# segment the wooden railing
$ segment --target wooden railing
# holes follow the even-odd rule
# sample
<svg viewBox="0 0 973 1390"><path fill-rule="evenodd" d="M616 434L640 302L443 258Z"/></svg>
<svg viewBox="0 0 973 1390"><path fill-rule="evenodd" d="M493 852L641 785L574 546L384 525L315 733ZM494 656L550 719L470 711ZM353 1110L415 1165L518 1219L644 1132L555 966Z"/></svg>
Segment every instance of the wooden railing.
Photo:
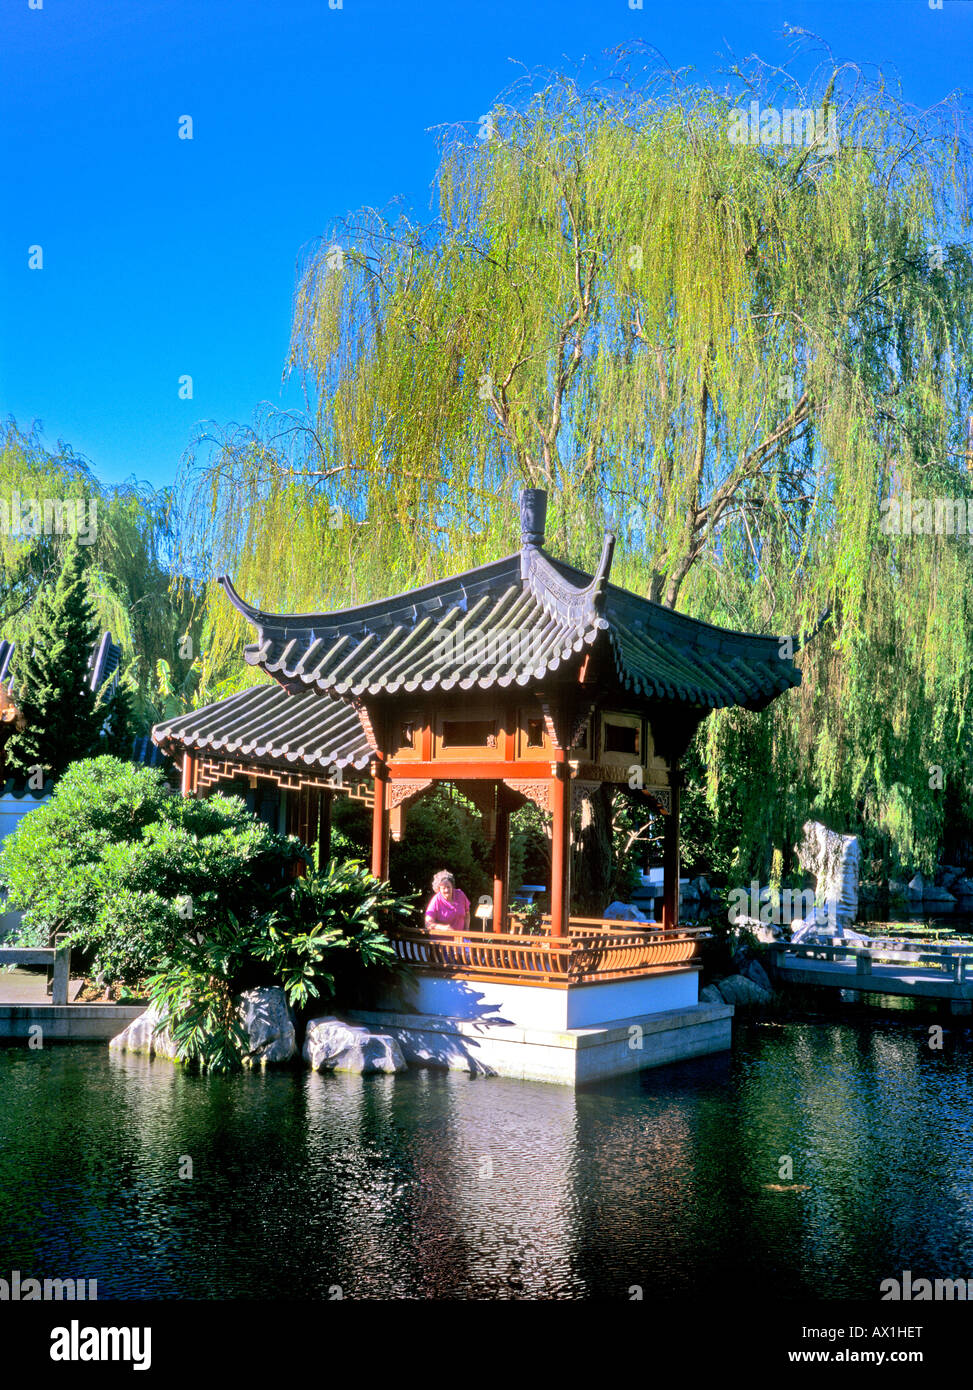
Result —
<svg viewBox="0 0 973 1390"><path fill-rule="evenodd" d="M653 925L641 927L590 919L572 921L570 936L500 934L489 931L437 932L421 929L395 929L390 934L399 956L412 968L425 972L466 978L563 987L569 984L629 978L686 965L697 955L700 938L707 934L703 928L685 927L667 931Z"/></svg>

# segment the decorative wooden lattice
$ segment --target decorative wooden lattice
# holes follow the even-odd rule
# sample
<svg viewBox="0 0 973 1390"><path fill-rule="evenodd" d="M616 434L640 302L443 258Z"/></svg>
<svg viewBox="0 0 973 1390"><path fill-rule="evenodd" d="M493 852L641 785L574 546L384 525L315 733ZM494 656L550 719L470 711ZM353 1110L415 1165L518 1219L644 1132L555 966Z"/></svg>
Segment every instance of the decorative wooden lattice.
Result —
<svg viewBox="0 0 973 1390"><path fill-rule="evenodd" d="M254 786L257 780L267 781L284 790L299 791L306 787L345 795L369 805L373 804L374 796L371 785L364 780L346 781L342 778L330 778L319 773L292 771L227 760L197 759L195 787L198 791L218 783L243 780Z"/></svg>

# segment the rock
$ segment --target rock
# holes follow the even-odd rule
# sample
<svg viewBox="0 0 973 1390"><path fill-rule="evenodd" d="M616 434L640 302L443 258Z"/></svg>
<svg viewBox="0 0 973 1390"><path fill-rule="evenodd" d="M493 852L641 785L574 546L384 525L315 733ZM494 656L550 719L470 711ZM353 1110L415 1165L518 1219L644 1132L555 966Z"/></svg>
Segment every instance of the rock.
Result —
<svg viewBox="0 0 973 1390"><path fill-rule="evenodd" d="M285 991L279 987L263 987L248 991L241 995L239 1003L239 1016L249 1036L248 1054L244 1059L245 1066L262 1066L290 1061L297 1053L296 1031L293 1012L287 1002Z"/></svg>
<svg viewBox="0 0 973 1390"><path fill-rule="evenodd" d="M679 890L681 899L691 903L699 900L700 894L695 879L688 881L681 881Z"/></svg>
<svg viewBox="0 0 973 1390"><path fill-rule="evenodd" d="M833 832L819 822L807 821L802 828L804 837L800 846L796 847L799 861L805 872L814 873L816 881L815 900L826 905L835 926L853 923L857 915L860 860L860 849L857 837Z"/></svg>
<svg viewBox="0 0 973 1390"><path fill-rule="evenodd" d="M638 922L645 923L648 919L642 911L634 905L623 903L619 901L614 901L607 907L602 915L604 919Z"/></svg>
<svg viewBox="0 0 973 1390"><path fill-rule="evenodd" d="M721 996L726 1003L737 1005L760 1005L769 1003L772 999L771 991L762 987L746 976L737 974L719 981L717 987Z"/></svg>
<svg viewBox="0 0 973 1390"><path fill-rule="evenodd" d="M772 993L772 985L765 969L758 960L754 959L747 963L743 975L768 993Z"/></svg>
<svg viewBox="0 0 973 1390"><path fill-rule="evenodd" d="M944 888L933 885L927 884L924 889L923 894L923 903L933 902L945 905L955 904L956 899L953 894L948 891Z"/></svg>
<svg viewBox="0 0 973 1390"><path fill-rule="evenodd" d="M699 990L699 1002L722 1004L726 1002L723 998L718 988L713 984L709 984Z"/></svg>
<svg viewBox="0 0 973 1390"><path fill-rule="evenodd" d="M394 1073L407 1070L407 1065L397 1041L389 1035L373 1033L365 1026L348 1024L334 1017L328 1017L309 1021L302 1055L313 1070L342 1071L362 1074L377 1073Z"/></svg>
<svg viewBox="0 0 973 1390"><path fill-rule="evenodd" d="M925 886L924 880L921 873L917 873L909 882L907 886L907 895L911 898L917 898L924 896Z"/></svg>
<svg viewBox="0 0 973 1390"><path fill-rule="evenodd" d="M711 890L706 878L701 875L694 880L696 888L701 899L705 899L711 897Z"/></svg>
<svg viewBox="0 0 973 1390"><path fill-rule="evenodd" d="M894 879L890 879L888 885L889 895L905 898L908 892L908 885L903 881Z"/></svg>
<svg viewBox="0 0 973 1390"><path fill-rule="evenodd" d="M938 867L935 872L934 882L936 887L944 888L948 891L953 891L953 884L963 875L964 871L962 867L947 865L943 864Z"/></svg>
<svg viewBox="0 0 973 1390"><path fill-rule="evenodd" d="M156 1056L176 1060L176 1046L165 1024L164 1018L153 1004L109 1041L110 1050L134 1053L150 1057Z"/></svg>
<svg viewBox="0 0 973 1390"><path fill-rule="evenodd" d="M973 880L963 875L953 883L951 889L952 893L958 898L973 897Z"/></svg>

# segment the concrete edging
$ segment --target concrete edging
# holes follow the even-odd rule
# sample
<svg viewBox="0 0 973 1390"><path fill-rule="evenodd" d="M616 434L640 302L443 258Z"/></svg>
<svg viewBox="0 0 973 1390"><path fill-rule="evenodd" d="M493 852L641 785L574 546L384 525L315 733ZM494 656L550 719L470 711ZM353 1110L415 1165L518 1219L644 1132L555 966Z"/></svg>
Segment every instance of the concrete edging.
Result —
<svg viewBox="0 0 973 1390"><path fill-rule="evenodd" d="M36 1036L31 1030L40 1027L42 1042L80 1042L109 1040L145 1011L147 1003L133 1004L0 1004L0 1040L29 1040Z"/></svg>

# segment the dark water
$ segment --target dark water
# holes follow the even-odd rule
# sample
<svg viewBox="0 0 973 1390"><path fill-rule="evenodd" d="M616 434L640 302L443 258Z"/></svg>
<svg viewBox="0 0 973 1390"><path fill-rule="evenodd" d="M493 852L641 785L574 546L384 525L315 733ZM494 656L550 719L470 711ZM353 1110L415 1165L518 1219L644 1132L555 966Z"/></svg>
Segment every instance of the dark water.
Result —
<svg viewBox="0 0 973 1390"><path fill-rule="evenodd" d="M97 1046L0 1050L0 1276L98 1278L99 1297L226 1298L327 1298L336 1285L346 1298L625 1298L636 1283L649 1297L714 1297L753 1307L755 1299L876 1298L880 1280L910 1268L914 1277L973 1277L973 1035L947 1026L942 1052L928 1048L928 1025L903 1019L739 1026L734 1053L651 1072L595 1091L415 1071L399 1078L333 1078L299 1071L211 1080ZM793 1160L793 1188L778 1173L783 1154ZM192 1159L193 1178L178 1176L182 1155Z"/></svg>

